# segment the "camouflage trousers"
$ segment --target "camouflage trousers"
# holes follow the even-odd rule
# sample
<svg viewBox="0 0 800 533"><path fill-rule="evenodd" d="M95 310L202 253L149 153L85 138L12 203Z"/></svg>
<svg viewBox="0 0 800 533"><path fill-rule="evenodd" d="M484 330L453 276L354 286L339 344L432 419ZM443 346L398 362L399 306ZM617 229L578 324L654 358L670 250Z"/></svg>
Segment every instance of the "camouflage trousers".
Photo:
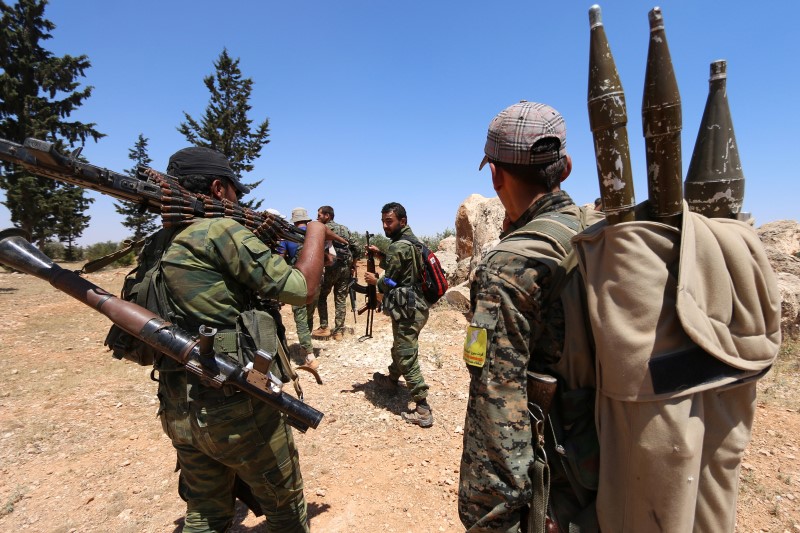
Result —
<svg viewBox="0 0 800 533"><path fill-rule="evenodd" d="M425 382L418 362L418 340L420 332L428 320L429 310L416 309L414 319L410 320L392 320L393 342L391 353L392 362L389 366L389 377L396 381L401 375L404 377L414 402L418 402L426 398L429 387Z"/></svg>
<svg viewBox="0 0 800 533"><path fill-rule="evenodd" d="M188 503L183 532L224 532L233 524L235 497L233 489L236 475L250 487L253 495L266 516L266 531L308 533L307 513L298 454L291 431L280 412L240 392L226 396L224 391L193 385L189 394L197 400L188 401L185 371L162 372L159 378L159 414L164 432L169 436L176 451L180 469L179 494Z"/></svg>
<svg viewBox="0 0 800 533"><path fill-rule="evenodd" d="M327 297L332 291L334 296L335 320L332 332L340 331L344 328L345 320L347 311L346 306L346 301L349 290L350 268L346 265L334 265L330 267L326 267L318 301L318 308L321 328L326 328L329 324L328 316Z"/></svg>
<svg viewBox="0 0 800 533"><path fill-rule="evenodd" d="M292 310L299 342L308 354L313 352L313 346L311 334L313 327L313 305L309 304L300 306L292 306Z"/></svg>

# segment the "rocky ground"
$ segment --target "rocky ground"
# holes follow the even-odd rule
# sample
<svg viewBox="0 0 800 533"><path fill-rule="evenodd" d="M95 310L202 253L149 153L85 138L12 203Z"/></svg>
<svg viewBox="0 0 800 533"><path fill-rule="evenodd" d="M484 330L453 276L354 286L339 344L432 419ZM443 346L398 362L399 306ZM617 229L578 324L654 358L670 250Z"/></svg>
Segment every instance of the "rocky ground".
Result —
<svg viewBox="0 0 800 533"><path fill-rule="evenodd" d="M84 532L179 532L185 507L177 495L174 452L156 420L155 384L149 378L149 369L112 359L102 343L109 324L106 318L44 283L27 275L0 272L0 376L0 531ZM420 339L422 369L430 385L435 424L430 430L409 426L400 418L410 399L405 390L393 397L372 387L370 376L388 365L392 331L387 317L375 315L372 340L357 341L365 330L364 315L355 324L351 312L346 323L353 331L341 341L315 341L320 350L322 386L302 374L306 401L326 414L318 429L297 434L312 530L328 532L413 532L462 531L457 512L456 495L468 377L460 358L466 322L460 310L441 303L434 309ZM742 469L737 531L800 531L800 423L798 391L798 350L791 344L784 351L781 363L762 381L753 439ZM112 292L118 292L125 270L117 269L91 275L87 278ZM262 521L240 507L234 532L264 532ZM283 309L290 342L296 342L290 309Z"/></svg>

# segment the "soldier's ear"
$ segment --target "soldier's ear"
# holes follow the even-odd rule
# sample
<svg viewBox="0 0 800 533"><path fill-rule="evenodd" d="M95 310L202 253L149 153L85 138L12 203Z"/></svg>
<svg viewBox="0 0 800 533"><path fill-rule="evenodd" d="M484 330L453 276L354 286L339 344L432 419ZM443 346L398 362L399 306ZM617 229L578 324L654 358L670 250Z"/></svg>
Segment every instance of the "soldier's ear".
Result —
<svg viewBox="0 0 800 533"><path fill-rule="evenodd" d="M214 179L210 186L210 195L218 200L222 200L226 198L226 184L223 180L219 179Z"/></svg>
<svg viewBox="0 0 800 533"><path fill-rule="evenodd" d="M490 166L493 188L496 192L497 191L502 188L504 184L505 176L504 172L491 161L489 161L489 166Z"/></svg>
<svg viewBox="0 0 800 533"><path fill-rule="evenodd" d="M562 173L560 180L562 182L567 179L567 178L570 174L572 169L572 162L570 154L566 154L565 157L565 167L563 172Z"/></svg>

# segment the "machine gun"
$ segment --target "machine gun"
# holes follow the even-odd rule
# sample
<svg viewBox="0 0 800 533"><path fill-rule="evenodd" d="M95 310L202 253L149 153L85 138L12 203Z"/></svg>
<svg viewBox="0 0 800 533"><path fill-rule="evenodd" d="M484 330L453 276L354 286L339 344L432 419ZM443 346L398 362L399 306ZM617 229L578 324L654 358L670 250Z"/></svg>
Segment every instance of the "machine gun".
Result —
<svg viewBox="0 0 800 533"><path fill-rule="evenodd" d="M63 269L27 241L23 231L16 229L0 230L0 263L47 281L56 288L102 313L125 332L138 338L160 352L184 365L186 371L197 375L206 385L216 388L228 385L247 393L283 412L287 417L287 423L303 433L309 428L316 428L323 417L323 413L309 406L302 401L282 391L282 381L270 371L275 356L262 350L255 350L252 366L243 367L236 361L223 354L213 352L213 340L217 332L215 328L201 326L196 337L140 306L118 298L74 272Z"/></svg>
<svg viewBox="0 0 800 533"><path fill-rule="evenodd" d="M0 160L19 165L31 174L78 186L105 194L117 199L137 204L144 210L159 214L165 227L190 223L193 219L225 217L232 218L249 229L270 248L275 249L282 240L300 243L304 241L304 233L293 225L279 217L267 212L257 212L227 200L219 200L203 194L189 192L179 184L178 179L150 168L138 166L135 176L122 174L79 161L80 148L69 155L59 154L54 143L29 137L22 145L0 138ZM334 248L344 248L345 244L334 241Z"/></svg>

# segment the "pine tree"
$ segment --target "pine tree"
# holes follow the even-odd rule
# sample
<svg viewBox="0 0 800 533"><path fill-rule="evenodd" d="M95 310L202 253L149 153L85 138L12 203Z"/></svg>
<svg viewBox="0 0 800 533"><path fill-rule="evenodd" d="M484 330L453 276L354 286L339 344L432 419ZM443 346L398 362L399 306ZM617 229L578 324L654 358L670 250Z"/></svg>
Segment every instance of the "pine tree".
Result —
<svg viewBox="0 0 800 533"><path fill-rule="evenodd" d="M241 178L242 174L253 171L253 162L259 157L261 150L269 141L269 119L265 119L255 130L251 130L252 120L246 115L251 109L249 101L252 90L253 82L251 78L243 78L239 65L239 59L232 59L224 48L217 61L213 62L217 73L204 77L204 83L211 94L209 102L203 117L199 123L186 112L184 114L186 121L181 123L177 129L192 144L218 150L228 158L235 173ZM263 202L250 200L241 204L257 210ZM260 184L263 179L248 185L252 188Z"/></svg>
<svg viewBox="0 0 800 533"><path fill-rule="evenodd" d="M157 229L156 215L145 210L139 205L133 202L121 201L121 203L114 203L114 207L118 213L124 216L123 225L133 231L132 240L139 240ZM152 161L148 154L147 148L149 140L140 133L138 139L133 148L129 150L128 158L134 162L135 166L127 171L130 176L135 177L139 166L149 167Z"/></svg>
<svg viewBox="0 0 800 533"><path fill-rule="evenodd" d="M90 96L93 88L89 86L80 89L76 78L82 77L91 64L85 55L56 57L41 46L41 42L51 38L56 25L43 17L47 0L21 0L13 6L0 2L0 136L21 143L27 136L55 141L59 150L63 152L79 143L83 146L89 137L96 141L105 135L95 130L95 124L66 120ZM6 193L4 204L10 211L12 222L31 234L32 240L41 247L52 234L74 240L87 225L61 225L67 235L59 235L57 214L85 209L90 202L84 198L84 191L43 178L35 177L12 165L4 165L0 177L0 186Z"/></svg>
<svg viewBox="0 0 800 533"><path fill-rule="evenodd" d="M57 189L56 215L55 232L58 236L58 240L66 245L65 254L65 260L72 261L78 259L76 252L76 240L87 227L90 217L84 214L94 199L85 197L83 189L77 186L67 184Z"/></svg>

